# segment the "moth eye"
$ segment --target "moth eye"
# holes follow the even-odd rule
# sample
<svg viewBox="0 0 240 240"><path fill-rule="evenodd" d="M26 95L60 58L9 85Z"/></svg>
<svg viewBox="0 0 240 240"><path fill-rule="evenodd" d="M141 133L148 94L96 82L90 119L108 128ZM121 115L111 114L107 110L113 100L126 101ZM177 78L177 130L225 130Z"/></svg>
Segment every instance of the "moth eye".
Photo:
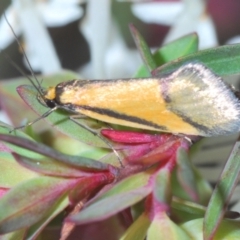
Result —
<svg viewBox="0 0 240 240"><path fill-rule="evenodd" d="M53 100L45 100L46 105L50 108L54 108L56 105L55 101Z"/></svg>

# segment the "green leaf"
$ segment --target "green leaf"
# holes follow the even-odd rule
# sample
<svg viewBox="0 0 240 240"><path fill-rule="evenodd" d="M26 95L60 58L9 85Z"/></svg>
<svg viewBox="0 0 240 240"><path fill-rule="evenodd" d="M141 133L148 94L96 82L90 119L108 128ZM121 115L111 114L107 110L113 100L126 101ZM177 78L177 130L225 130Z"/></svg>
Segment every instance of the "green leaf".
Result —
<svg viewBox="0 0 240 240"><path fill-rule="evenodd" d="M108 165L92 159L83 157L73 156L61 153L43 144L32 141L21 137L13 136L5 134L0 134L0 140L28 149L44 155L64 163L72 165L79 167L90 169L101 170L107 170L109 166Z"/></svg>
<svg viewBox="0 0 240 240"><path fill-rule="evenodd" d="M77 224L84 224L96 221L100 221L105 219L125 209L138 202L148 195L151 191L151 190L150 186L146 186L139 189L133 190L130 192L123 193L107 198L103 199L92 204L86 208L84 209L78 214L72 216L67 219L68 221L73 222Z"/></svg>
<svg viewBox="0 0 240 240"><path fill-rule="evenodd" d="M198 49L198 39L197 34L193 33L180 38L172 42L167 44L159 49L153 54L153 58L157 66L160 66L168 62L192 53L195 53ZM135 77L149 77L150 75L145 66L141 66L135 75Z"/></svg>
<svg viewBox="0 0 240 240"><path fill-rule="evenodd" d="M23 167L17 163L11 153L11 152L15 152L20 153L25 156L28 156L33 159L37 159L37 158L41 157L41 155L23 148L12 145L5 142L0 142L0 163L1 167L0 182L0 186L6 188L10 188L23 181L29 179L33 178L38 176L38 174ZM5 134L9 134L11 127L4 123L0 122L0 135L1 133ZM28 139L32 139L24 133L20 132L12 133L11 137L17 136L21 136Z"/></svg>
<svg viewBox="0 0 240 240"><path fill-rule="evenodd" d="M143 214L139 216L137 220L132 223L134 224L131 225L120 239L121 240L143 240L145 239L148 228L150 225L150 221L146 213L143 213Z"/></svg>
<svg viewBox="0 0 240 240"><path fill-rule="evenodd" d="M212 239L223 218L229 202L235 188L238 182L238 178L240 167L240 141L238 140L235 144L226 164L222 172L219 180L214 190L207 208L204 221L204 240Z"/></svg>
<svg viewBox="0 0 240 240"><path fill-rule="evenodd" d="M240 239L240 221L232 220L223 220L216 234L214 239Z"/></svg>
<svg viewBox="0 0 240 240"><path fill-rule="evenodd" d="M51 209L47 214L46 216L45 216L39 221L28 229L25 239L30 240L35 240L36 238L40 233L52 219L53 219L60 213L66 209L66 208L69 204L68 197L66 196L61 197L63 198L56 199L56 200L51 207Z"/></svg>
<svg viewBox="0 0 240 240"><path fill-rule="evenodd" d="M38 174L34 172L29 170L22 166L17 163L11 153L5 153L1 152L0 155L0 164L1 168L0 181L0 186L4 188L11 188L20 182L37 177L39 175Z"/></svg>
<svg viewBox="0 0 240 240"><path fill-rule="evenodd" d="M179 170L178 165L173 172L172 177L172 187L173 195L181 198L186 200L190 200L192 199L187 191L183 191L186 187L189 188L192 184L192 189L188 189L189 192L189 190L193 191L191 195L194 195L194 189L196 185L196 192L198 197L198 201L196 202L203 204L203 205L207 205L211 196L212 192L212 189L209 183L203 178L199 172L196 167L189 163L190 165L184 169L180 169ZM193 183L188 182L187 178L191 179L192 178L191 174L193 174L193 178L195 182ZM189 171L189 176L184 176L184 171ZM181 174L181 181L179 181L179 174ZM186 186L182 185L186 183Z"/></svg>
<svg viewBox="0 0 240 240"><path fill-rule="evenodd" d="M226 76L236 74L240 72L240 64L239 66L240 58L240 44L235 44L233 45L227 45L200 51L196 53L187 55L176 60L170 62L158 68L153 71L153 76L160 77L166 74L175 70L181 66L187 63L192 62L200 62L209 68L214 72L220 76Z"/></svg>
<svg viewBox="0 0 240 240"><path fill-rule="evenodd" d="M122 193L128 192L130 191L144 187L150 182L152 176L156 169L154 168L150 168L149 170L130 176L121 181L112 188L100 196L98 196L95 200L94 198L94 202L97 201Z"/></svg>
<svg viewBox="0 0 240 240"><path fill-rule="evenodd" d="M204 205L205 206L207 205L211 196L212 192L212 188L210 184L207 180L208 179L204 179L202 175L199 173L198 169L194 166L192 166L192 169L194 173L194 176L196 180L197 189L198 195L199 197L198 202Z"/></svg>
<svg viewBox="0 0 240 240"><path fill-rule="evenodd" d="M181 148L177 150L177 177L180 184L183 188L188 194L190 198L191 199L196 202L197 200L198 202L199 198L197 190L197 186L195 177L191 162L185 149Z"/></svg>
<svg viewBox="0 0 240 240"><path fill-rule="evenodd" d="M197 219L195 219L187 222L181 225L180 225L188 234L191 238L191 239L198 240L203 240L203 230L202 232L203 224L203 219L201 218ZM222 238L218 239L220 240ZM217 238L216 240L218 240Z"/></svg>
<svg viewBox="0 0 240 240"><path fill-rule="evenodd" d="M33 224L41 220L51 209L53 204L69 190L77 184L78 179L65 179L49 177L39 177L21 183L12 189L0 199L0 234L2 234L16 230L21 228L28 227Z"/></svg>
<svg viewBox="0 0 240 240"><path fill-rule="evenodd" d="M182 240L182 239L186 240L191 239L185 231L178 226L172 221L169 218L166 213L161 213L161 215L157 216L153 219L151 224L148 230L147 237L148 240L157 240L155 239L162 240L167 240L165 239L174 240Z"/></svg>
<svg viewBox="0 0 240 240"><path fill-rule="evenodd" d="M113 182L115 179L113 175L113 174L107 172L103 172L101 173L94 173L92 176L88 177L84 177L80 179L79 180L78 185L70 192L68 196L71 203L73 204L77 204L83 199L89 196L90 195L91 196L98 192L100 188L101 187Z"/></svg>
<svg viewBox="0 0 240 240"><path fill-rule="evenodd" d="M215 235L212 239L215 240L223 240L221 239L231 240L240 239L240 222L235 220L223 220L220 225ZM201 218L193 220L184 223L180 226L190 235L191 239L198 240L202 240L203 238L203 230L202 232L203 226L203 220L204 219Z"/></svg>
<svg viewBox="0 0 240 240"><path fill-rule="evenodd" d="M37 160L24 157L15 153L13 153L13 155L19 164L31 170L42 174L47 175L62 177L72 177L70 178L77 177L84 177L93 175L93 173L84 171L80 168L74 165L67 164L51 159L46 158Z"/></svg>
<svg viewBox="0 0 240 240"><path fill-rule="evenodd" d="M0 237L1 240L24 240L25 238L26 233L26 229L22 229L17 231L16 231L2 235Z"/></svg>
<svg viewBox="0 0 240 240"><path fill-rule="evenodd" d="M204 216L206 209L207 208L203 206L198 204L175 197L173 197L171 204L171 210L172 214L179 222L183 222L191 220L197 218L201 218Z"/></svg>
<svg viewBox="0 0 240 240"><path fill-rule="evenodd" d="M154 187L153 191L155 199L162 204L164 204L169 205L171 198L171 175L169 169L163 168L159 170L155 177Z"/></svg>
<svg viewBox="0 0 240 240"><path fill-rule="evenodd" d="M3 135L8 135L10 139L11 138L20 137L27 140L31 141L35 141L32 138L23 132L21 131L15 131L10 133L10 132L12 129L12 127L4 123L0 122L0 134ZM30 151L28 149L24 148L4 142L4 145L8 147L12 151L22 155L25 156L36 159L42 156L36 152Z"/></svg>
<svg viewBox="0 0 240 240"><path fill-rule="evenodd" d="M157 67L157 66L153 58L153 56L150 49L149 48L148 44L145 41L143 37L135 27L133 24L130 24L130 30L134 39L134 40L139 52L140 52L142 59L149 72L150 72Z"/></svg>
<svg viewBox="0 0 240 240"><path fill-rule="evenodd" d="M70 221L79 224L83 224L91 222L98 221L105 219L117 213L138 202L149 194L152 190L152 186L148 183L151 176L152 169L149 171L140 173L129 177L120 182L110 190L103 194L98 197L91 202L90 201L90 205L85 208L79 213L72 216L67 219Z"/></svg>

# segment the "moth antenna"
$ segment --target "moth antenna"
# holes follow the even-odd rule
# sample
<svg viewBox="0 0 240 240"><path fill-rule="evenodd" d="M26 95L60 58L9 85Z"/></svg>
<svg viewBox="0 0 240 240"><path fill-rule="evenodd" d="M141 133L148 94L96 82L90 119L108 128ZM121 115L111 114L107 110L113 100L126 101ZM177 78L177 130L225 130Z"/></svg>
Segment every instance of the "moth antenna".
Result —
<svg viewBox="0 0 240 240"><path fill-rule="evenodd" d="M32 77L35 79L36 83L29 77L27 77L29 80L39 93L42 98L43 96L43 92L41 91L42 89L41 85L35 75L28 58L23 47L22 46L18 38L13 29L6 16L5 11L3 14L5 19L13 34L15 38L17 43L21 50L26 60L30 70ZM21 74L22 72L25 77L26 75L11 59L10 62Z"/></svg>
<svg viewBox="0 0 240 240"><path fill-rule="evenodd" d="M38 88L38 87L32 80L19 66L10 58L8 54L4 53L3 53L5 57L6 58L7 58L11 65L16 69L17 69L17 71L27 78L38 91L38 92L42 94L42 93Z"/></svg>

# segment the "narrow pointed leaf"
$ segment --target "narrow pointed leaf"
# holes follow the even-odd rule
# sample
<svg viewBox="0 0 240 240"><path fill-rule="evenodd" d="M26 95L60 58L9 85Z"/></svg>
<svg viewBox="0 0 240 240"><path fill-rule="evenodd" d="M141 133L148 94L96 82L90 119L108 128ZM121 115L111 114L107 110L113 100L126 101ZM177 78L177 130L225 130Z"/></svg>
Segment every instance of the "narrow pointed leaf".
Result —
<svg viewBox="0 0 240 240"><path fill-rule="evenodd" d="M182 37L161 47L153 54L153 58L157 66L160 66L170 61L172 61L178 58L194 53L198 50L198 37L197 35L193 33ZM145 66L141 66L135 75L135 77L147 77L151 76L147 70Z"/></svg>
<svg viewBox="0 0 240 240"><path fill-rule="evenodd" d="M0 164L1 168L0 173L0 186L3 187L7 188L11 188L20 182L37 177L39 175L38 174L34 172L29 170L22 166L17 163L11 153L0 153Z"/></svg>
<svg viewBox="0 0 240 240"><path fill-rule="evenodd" d="M23 229L16 231L2 235L0 235L0 239L3 240L25 240L26 238L25 239L26 231L28 230L24 229Z"/></svg>
<svg viewBox="0 0 240 240"><path fill-rule="evenodd" d="M79 213L68 218L68 221L74 222L76 224L84 224L96 221L100 221L105 219L125 209L138 202L148 195L151 191L150 185L136 190L133 190L130 192L118 194L114 196L100 200L84 209Z"/></svg>
<svg viewBox="0 0 240 240"><path fill-rule="evenodd" d="M38 177L21 183L12 189L0 199L0 234L10 232L21 228L28 227L37 222L42 218L50 211L52 206L57 199L61 197L77 183L77 179L65 179L49 177Z"/></svg>
<svg viewBox="0 0 240 240"><path fill-rule="evenodd" d="M206 211L206 207L196 203L180 199L181 198L173 197L171 204L171 209L174 216L176 216L181 222L191 220L195 218L203 217Z"/></svg>
<svg viewBox="0 0 240 240"><path fill-rule="evenodd" d="M21 137L30 141L34 141L32 138L23 132L21 131L15 131L10 133L10 132L12 129L12 127L4 123L0 122L0 134L11 136L9 138ZM41 155L34 151L30 151L27 149L23 147L15 145L9 144L5 141L6 142L2 143L8 147L10 151L8 152L11 152L11 150L19 154L33 158L37 158L41 157Z"/></svg>
<svg viewBox="0 0 240 240"><path fill-rule="evenodd" d="M219 228L217 232L216 231L215 239L224 239L222 238L229 239L240 239L240 221L238 220L239 221L233 220L229 220L227 219L222 221Z"/></svg>
<svg viewBox="0 0 240 240"><path fill-rule="evenodd" d="M23 148L8 144L8 143L0 141L0 164L1 168L0 181L0 186L3 187L10 188L22 181L33 178L38 176L38 174L23 167L17 163L11 153L11 152L15 151L22 154L26 156L28 156L34 159L40 157L40 155L36 153ZM5 134L8 134L11 129L7 124L0 122L0 135L1 133ZM14 133L10 134L14 137L15 136L20 136L25 137L28 139L32 139L24 133L23 133L19 131L18 133Z"/></svg>
<svg viewBox="0 0 240 240"><path fill-rule="evenodd" d="M56 200L53 204L49 213L45 216L39 221L28 229L26 236L26 239L29 240L35 240L36 238L51 220L52 220L60 213L69 205L68 197L66 196L61 197L63 198L56 199Z"/></svg>
<svg viewBox="0 0 240 240"><path fill-rule="evenodd" d="M220 240L224 239L229 240L235 240L240 239L240 221L224 219L221 223L213 239L214 240ZM181 226L188 234L191 238L191 239L198 240L202 240L203 238L203 230L202 232L203 226L203 220L202 218L198 218L181 224Z"/></svg>
<svg viewBox="0 0 240 240"><path fill-rule="evenodd" d="M238 182L238 178L240 169L240 141L238 140L234 146L229 158L225 166L218 182L214 190L207 208L204 221L204 240L212 239L223 218L229 202L235 188Z"/></svg>
<svg viewBox="0 0 240 240"><path fill-rule="evenodd" d="M156 69L152 72L153 76L160 77L178 68L184 64L191 62L201 62L217 74L221 76L226 76L236 74L240 72L240 64L239 66L240 58L240 44L236 44L232 45L227 45L200 51L196 53L185 56L178 59L170 62Z"/></svg>
<svg viewBox="0 0 240 240"><path fill-rule="evenodd" d="M152 189L152 185L149 183L151 175L152 170L140 173L129 177L120 182L115 186L111 189L98 197L91 202L89 206L88 206L79 213L69 218L68 220L75 223L80 224L96 221L101 221L99 220L105 219L126 208L139 201L145 197L150 193Z"/></svg>
<svg viewBox="0 0 240 240"><path fill-rule="evenodd" d="M47 158L35 160L13 153L13 155L19 164L33 171L46 175L62 177L84 177L93 175L93 173L84 171L76 166L71 165L67 164L51 159L47 159Z"/></svg>
<svg viewBox="0 0 240 240"><path fill-rule="evenodd" d="M199 199L197 190L197 186L195 177L191 162L186 151L182 148L179 148L177 152L177 176L180 184L190 197L190 199L191 199L196 202Z"/></svg>
<svg viewBox="0 0 240 240"><path fill-rule="evenodd" d="M170 203L171 197L171 174L169 170L169 169L164 168L159 170L155 177L154 188L153 192L154 196L155 199L162 204L167 205L171 204Z"/></svg>
<svg viewBox="0 0 240 240"><path fill-rule="evenodd" d="M172 240L181 240L179 239L189 240L191 239L186 232L169 219L169 217L165 214L167 213L163 213L159 216L154 218L148 230L147 236L147 240L157 240L155 239L162 240L167 240L165 239Z"/></svg>
<svg viewBox="0 0 240 240"><path fill-rule="evenodd" d="M138 217L138 219L133 222L133 223L127 230L121 238L120 240L143 240L145 239L148 228L149 227L151 222L150 221L148 217L144 212L143 214Z"/></svg>
<svg viewBox="0 0 240 240"><path fill-rule="evenodd" d="M202 232L203 224L203 220L202 218L198 218L198 219L191 220L184 223L180 225L188 234L191 238L191 239L198 240L203 240L203 230ZM220 240L222 238L218 239Z"/></svg>
<svg viewBox="0 0 240 240"><path fill-rule="evenodd" d="M152 168L148 170L140 173L135 174L129 177L128 177L121 181L112 188L103 194L94 199L94 202L98 201L102 199L114 196L119 194L128 192L144 187L147 185L152 185L151 179L152 175L156 170L155 168Z"/></svg>
<svg viewBox="0 0 240 240"><path fill-rule="evenodd" d="M94 174L90 177L86 177L79 179L78 185L69 193L69 199L72 204L78 204L81 200L90 195L94 195L92 194L96 192L96 188L98 190L100 187L111 183L115 180L115 178L112 174L107 172L102 172L104 173L96 173Z"/></svg>
<svg viewBox="0 0 240 240"><path fill-rule="evenodd" d="M157 66L153 58L153 56L149 47L145 41L143 37L135 27L133 24L130 24L130 30L132 34L133 38L144 63L147 68L149 72L149 73L154 69L157 67Z"/></svg>
<svg viewBox="0 0 240 240"><path fill-rule="evenodd" d="M199 198L199 203L203 204L205 207L209 201L210 198L212 193L212 188L209 182L205 179L203 177L199 172L197 168L194 166L192 166L194 174L196 180L197 190Z"/></svg>
<svg viewBox="0 0 240 240"><path fill-rule="evenodd" d="M108 169L108 165L92 159L83 157L73 156L61 153L43 144L34 142L24 138L20 137L3 134L0 134L0 140L2 140L9 143L31 150L49 157L62 162L80 167L92 169L97 169L101 170L105 169L106 170Z"/></svg>

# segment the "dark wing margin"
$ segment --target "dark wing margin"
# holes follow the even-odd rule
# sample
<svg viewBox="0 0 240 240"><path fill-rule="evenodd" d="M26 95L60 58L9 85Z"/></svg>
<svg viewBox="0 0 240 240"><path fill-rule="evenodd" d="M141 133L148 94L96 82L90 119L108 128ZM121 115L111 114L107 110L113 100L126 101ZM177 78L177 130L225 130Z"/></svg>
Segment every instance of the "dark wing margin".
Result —
<svg viewBox="0 0 240 240"><path fill-rule="evenodd" d="M220 77L216 75L207 67L200 63L188 63L172 73L165 77L161 84L163 92L163 96L166 102L168 109L199 130L202 136L210 136L223 135L235 133L240 131L240 102L230 87Z"/></svg>

